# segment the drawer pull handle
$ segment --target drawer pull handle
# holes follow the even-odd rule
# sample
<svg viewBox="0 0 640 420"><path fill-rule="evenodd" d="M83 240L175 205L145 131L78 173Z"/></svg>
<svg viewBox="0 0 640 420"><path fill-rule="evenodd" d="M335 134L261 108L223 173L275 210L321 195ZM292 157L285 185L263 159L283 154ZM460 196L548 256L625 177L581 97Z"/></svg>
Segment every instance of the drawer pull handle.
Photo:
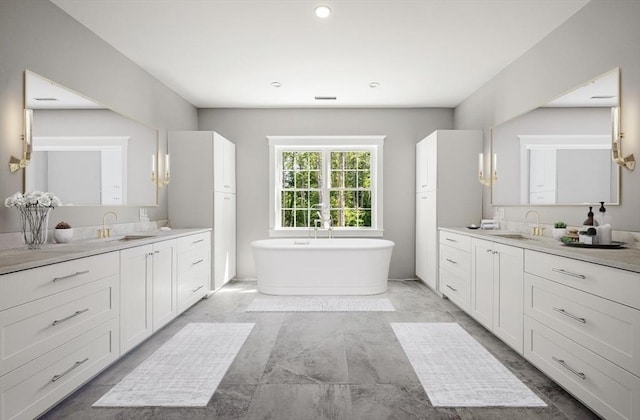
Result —
<svg viewBox="0 0 640 420"><path fill-rule="evenodd" d="M199 290L204 287L204 285L200 285L200 286L193 290L192 289L192 293L194 293L198 291Z"/></svg>
<svg viewBox="0 0 640 420"><path fill-rule="evenodd" d="M230 185L224 185L224 188L230 188Z"/></svg>
<svg viewBox="0 0 640 420"><path fill-rule="evenodd" d="M154 253L154 254L158 254L161 252L159 250L155 250Z"/></svg>
<svg viewBox="0 0 640 420"><path fill-rule="evenodd" d="M72 371L81 365L89 360L89 358L85 358L84 360L75 362L74 365L65 371L52 377L51 382L55 382L71 372Z"/></svg>
<svg viewBox="0 0 640 420"><path fill-rule="evenodd" d="M568 312L565 309L554 307L552 309L557 312L561 313L561 314L573 319L582 323L586 323L586 319L584 318L579 317Z"/></svg>
<svg viewBox="0 0 640 420"><path fill-rule="evenodd" d="M552 271L562 274L577 278L584 279L586 279L587 278L583 275L570 272L563 269L552 268Z"/></svg>
<svg viewBox="0 0 640 420"><path fill-rule="evenodd" d="M569 366L568 365L564 360L556 358L555 356L552 356L552 359L559 364L569 371L583 380L585 380L586 376L583 372L579 372Z"/></svg>
<svg viewBox="0 0 640 420"><path fill-rule="evenodd" d="M85 309L77 311L76 311L72 314L66 317L61 319L55 320L52 322L52 326L54 326L64 322L70 319L80 315L85 312L89 311L89 308L85 308Z"/></svg>
<svg viewBox="0 0 640 420"><path fill-rule="evenodd" d="M204 242L204 239L198 239L200 240L193 241L192 244L196 244L202 242Z"/></svg>
<svg viewBox="0 0 640 420"><path fill-rule="evenodd" d="M452 242L456 242L458 241L450 238L445 238L445 240Z"/></svg>
<svg viewBox="0 0 640 420"><path fill-rule="evenodd" d="M192 265L196 265L203 262L205 260L201 259L200 260L193 262Z"/></svg>
<svg viewBox="0 0 640 420"><path fill-rule="evenodd" d="M453 264L458 264L457 262L448 258L445 260Z"/></svg>
<svg viewBox="0 0 640 420"><path fill-rule="evenodd" d="M454 288L449 285L447 285L445 286L455 292L457 292L457 289Z"/></svg>
<svg viewBox="0 0 640 420"><path fill-rule="evenodd" d="M85 274L89 273L90 270L85 270L83 271L75 272L75 273L60 277L56 277L51 281L56 282L58 282L57 281L71 278Z"/></svg>

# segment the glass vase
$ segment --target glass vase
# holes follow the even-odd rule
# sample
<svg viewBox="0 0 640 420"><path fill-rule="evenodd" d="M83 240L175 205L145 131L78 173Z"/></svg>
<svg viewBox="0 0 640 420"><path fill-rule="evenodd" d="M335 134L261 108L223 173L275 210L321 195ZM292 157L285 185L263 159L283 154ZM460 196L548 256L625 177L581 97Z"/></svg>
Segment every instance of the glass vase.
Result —
<svg viewBox="0 0 640 420"><path fill-rule="evenodd" d="M21 224L25 246L26 244L29 249L37 249L47 242L48 226L48 221L51 207L32 206L30 207L17 207L21 217Z"/></svg>

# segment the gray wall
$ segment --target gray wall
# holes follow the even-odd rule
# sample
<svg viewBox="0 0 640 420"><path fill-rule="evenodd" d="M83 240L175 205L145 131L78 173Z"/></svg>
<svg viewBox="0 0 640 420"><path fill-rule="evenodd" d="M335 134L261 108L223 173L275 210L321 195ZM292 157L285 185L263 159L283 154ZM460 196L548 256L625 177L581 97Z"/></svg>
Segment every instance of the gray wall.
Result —
<svg viewBox="0 0 640 420"><path fill-rule="evenodd" d="M22 133L23 85L24 70L27 69L85 95L109 107L122 114L158 129L161 150L166 150L166 133L167 129L182 130L192 130L197 128L197 111L194 107L69 16L48 0L0 0L0 199L23 189L23 171L11 175L8 170L8 162L11 155L22 156L22 146L20 139ZM119 215L118 221L134 221L138 219L137 207L84 207L80 208L57 208L52 215L52 221L65 220L76 226L99 225L105 210L116 210ZM15 210L0 206L0 233L19 231L18 216ZM150 208L149 214L152 219L162 219L167 218L166 191L161 189L160 206ZM149 165L149 159L140 164Z"/></svg>
<svg viewBox="0 0 640 420"><path fill-rule="evenodd" d="M621 69L622 130L625 134L623 149L625 155L632 153L640 160L640 63L640 0L593 0L565 23L505 69L455 109L455 128L483 128L485 135L485 153L489 152L491 127L547 102L563 93L616 67ZM614 229L640 231L640 167L631 172L623 169L621 175L621 205L607 207L613 218ZM552 207L511 206L506 208L505 215L507 220L523 221L527 210L534 208L540 212L542 223L552 223L557 220L564 220L571 225L579 225L584 218L585 207L566 206ZM483 201L483 212L486 218L494 215L490 203L490 189L485 187Z"/></svg>
<svg viewBox="0 0 640 420"><path fill-rule="evenodd" d="M250 246L251 241L268 237L269 218L269 156L266 135L385 135L384 154L384 237L395 242L390 272L390 278L414 278L415 208L415 144L436 129L450 129L453 122L453 110L449 109L200 109L199 114L199 130L215 130L236 144L237 168L237 278L255 278L254 266Z"/></svg>

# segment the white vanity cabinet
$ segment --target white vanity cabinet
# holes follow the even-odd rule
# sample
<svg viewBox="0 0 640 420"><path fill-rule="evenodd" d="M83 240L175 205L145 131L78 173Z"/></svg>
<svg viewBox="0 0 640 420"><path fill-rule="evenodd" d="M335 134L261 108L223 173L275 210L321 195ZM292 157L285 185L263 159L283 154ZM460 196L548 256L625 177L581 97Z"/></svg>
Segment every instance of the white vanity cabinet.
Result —
<svg viewBox="0 0 640 420"><path fill-rule="evenodd" d="M601 415L608 419L640 419L640 274L526 249L525 268L525 342L524 355L535 365L574 395Z"/></svg>
<svg viewBox="0 0 640 420"><path fill-rule="evenodd" d="M471 242L472 254L470 313L478 321L522 355L523 349L523 282L524 254L523 249L486 240L473 238Z"/></svg>
<svg viewBox="0 0 640 420"><path fill-rule="evenodd" d="M178 312L182 312L204 297L209 291L211 271L211 237L209 233L203 233L180 238L178 242L177 271L178 294Z"/></svg>
<svg viewBox="0 0 640 420"><path fill-rule="evenodd" d="M121 353L123 354L147 338L155 331L162 327L177 315L176 240L168 240L122 250L120 262L121 284L121 314L120 318L121 326Z"/></svg>
<svg viewBox="0 0 640 420"><path fill-rule="evenodd" d="M171 131L169 135L169 151L171 155L171 182L168 187L168 210L169 220L172 227L213 227L211 246L211 284L206 287L212 290L217 290L236 275L236 204L235 145L218 133L211 131ZM194 195L198 199L194 203Z"/></svg>
<svg viewBox="0 0 640 420"><path fill-rule="evenodd" d="M6 274L0 276L0 387L0 419L30 419L36 417L119 357L119 255L117 251Z"/></svg>
<svg viewBox="0 0 640 420"><path fill-rule="evenodd" d="M471 266L471 238L463 235L443 231L440 235L440 289L443 294L462 309L468 312L470 311Z"/></svg>
<svg viewBox="0 0 640 420"><path fill-rule="evenodd" d="M416 201L415 264L416 276L433 289L442 291L442 287L438 284L439 268L439 249L438 227L463 226L472 223L479 223L481 217L482 187L478 181L477 160L482 147L482 132L474 130L437 130L416 144Z"/></svg>

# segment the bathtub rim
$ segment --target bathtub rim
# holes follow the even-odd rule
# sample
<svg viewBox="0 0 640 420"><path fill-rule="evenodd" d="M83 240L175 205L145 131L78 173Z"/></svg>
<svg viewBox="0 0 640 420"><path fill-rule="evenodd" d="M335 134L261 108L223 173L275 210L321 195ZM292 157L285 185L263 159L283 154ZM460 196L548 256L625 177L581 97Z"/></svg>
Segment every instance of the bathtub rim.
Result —
<svg viewBox="0 0 640 420"><path fill-rule="evenodd" d="M395 244L392 240L377 238L365 238L334 238L330 239L326 238L311 239L309 243L305 243L307 238L273 238L256 240L251 242L251 247L255 249L266 250L289 250L304 251L312 250L316 251L325 250L330 251L339 250L343 251L350 250L356 251L360 250L383 249L394 248ZM322 244L321 246L313 242L318 242Z"/></svg>

